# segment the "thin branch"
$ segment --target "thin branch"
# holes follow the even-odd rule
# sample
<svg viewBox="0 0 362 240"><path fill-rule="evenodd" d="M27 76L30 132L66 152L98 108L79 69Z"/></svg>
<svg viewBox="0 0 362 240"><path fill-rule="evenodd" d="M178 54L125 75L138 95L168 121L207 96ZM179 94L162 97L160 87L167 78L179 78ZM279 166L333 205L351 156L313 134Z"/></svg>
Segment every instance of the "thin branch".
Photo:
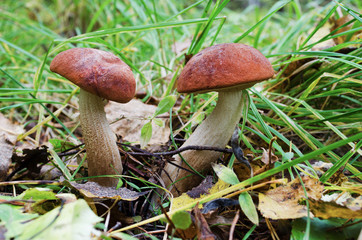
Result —
<svg viewBox="0 0 362 240"><path fill-rule="evenodd" d="M215 147L207 146L198 146L192 145L194 146L188 146L180 148L176 150L165 152L159 152L153 153L142 151L144 152L128 152L128 154L132 155L136 155L153 156L151 155L158 156L165 156L178 154L184 151L191 150L210 151L214 151L226 153L232 153L232 149L219 148Z"/></svg>

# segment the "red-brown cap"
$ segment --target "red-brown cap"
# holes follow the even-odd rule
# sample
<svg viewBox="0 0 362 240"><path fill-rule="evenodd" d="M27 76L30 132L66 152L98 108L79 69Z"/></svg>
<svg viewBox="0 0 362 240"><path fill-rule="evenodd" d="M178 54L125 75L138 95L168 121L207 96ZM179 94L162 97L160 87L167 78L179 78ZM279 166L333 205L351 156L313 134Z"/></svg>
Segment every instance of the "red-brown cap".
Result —
<svg viewBox="0 0 362 240"><path fill-rule="evenodd" d="M131 100L135 94L136 83L132 72L129 66L112 53L100 50L89 48L73 48L60 53L53 59L50 66L50 70L66 78L81 88L91 93L103 98L121 103L125 103Z"/></svg>
<svg viewBox="0 0 362 240"><path fill-rule="evenodd" d="M183 93L218 91L227 90L232 88L243 89L249 88L258 82L271 78L274 74L274 71L269 61L259 51L252 47L243 44L235 43L224 43L206 48L195 55L194 55L186 65L178 78L177 87L178 92Z"/></svg>

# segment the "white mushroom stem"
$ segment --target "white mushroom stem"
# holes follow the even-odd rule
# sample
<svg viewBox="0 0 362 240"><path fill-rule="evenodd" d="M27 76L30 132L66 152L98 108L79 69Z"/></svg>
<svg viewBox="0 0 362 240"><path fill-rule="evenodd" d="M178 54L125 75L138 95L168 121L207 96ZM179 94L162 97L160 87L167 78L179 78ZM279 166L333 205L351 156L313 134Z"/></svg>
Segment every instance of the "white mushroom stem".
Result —
<svg viewBox="0 0 362 240"><path fill-rule="evenodd" d="M81 88L79 98L79 105L81 126L87 155L88 169L88 176L110 175L121 174L123 169L120 154L116 142L116 136L112 131L106 118L106 115L104 109L104 104L101 98L82 89ZM97 177L90 180L105 186L116 186L118 181L116 178L108 177L101 178Z"/></svg>
<svg viewBox="0 0 362 240"><path fill-rule="evenodd" d="M209 146L223 148L226 146L232 135L236 125L239 122L242 115L242 90L235 91L219 92L217 104L213 111L201 125L199 125L195 131L181 147L194 145L201 146ZM201 183L201 178L195 175L182 179L183 178L191 174L171 164L167 164L164 169L172 179L172 182L167 175L163 171L162 177L167 187L174 181L181 180L175 184L177 189L182 193ZM200 172L211 169L211 163L216 161L221 154L220 152L210 151L205 151L190 150L180 153L183 157L196 171ZM185 162L184 164L178 154L174 156L175 160L176 158L175 164L188 168ZM172 191L175 195L176 191Z"/></svg>

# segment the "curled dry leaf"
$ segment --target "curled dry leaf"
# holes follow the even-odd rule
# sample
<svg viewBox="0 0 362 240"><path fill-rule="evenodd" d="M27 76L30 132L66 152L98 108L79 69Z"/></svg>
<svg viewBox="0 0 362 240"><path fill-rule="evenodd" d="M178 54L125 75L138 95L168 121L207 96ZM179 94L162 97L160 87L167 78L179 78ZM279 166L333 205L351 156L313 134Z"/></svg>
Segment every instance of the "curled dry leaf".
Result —
<svg viewBox="0 0 362 240"><path fill-rule="evenodd" d="M111 129L117 134L121 136L125 140L131 142L140 142L141 130L144 125L148 122L147 117L151 117L155 112L157 106L145 104L139 100L134 99L126 104L122 104L114 102L110 102L105 106L105 110L107 115L107 119L111 122ZM151 145L160 145L165 143L169 140L170 130L168 124L164 124L164 127L161 127L155 124L152 124L152 137L149 143ZM161 118L159 119L165 123L168 119L166 118Z"/></svg>
<svg viewBox="0 0 362 240"><path fill-rule="evenodd" d="M278 157L273 153L270 154L271 155L271 159L270 160L269 154L269 152L265 149L263 147L263 152L261 160L262 160L262 161L265 165L269 165L275 163L277 160L278 162Z"/></svg>
<svg viewBox="0 0 362 240"><path fill-rule="evenodd" d="M197 239L214 240L215 238L215 236L210 229L209 225L208 224L200 210L197 204L193 209L194 218L197 231Z"/></svg>
<svg viewBox="0 0 362 240"><path fill-rule="evenodd" d="M16 142L17 136L24 132L23 128L20 126L12 123L0 113L0 181L2 181L6 178L11 161L11 159L13 152L13 148Z"/></svg>
<svg viewBox="0 0 362 240"><path fill-rule="evenodd" d="M259 196L259 205L258 207L262 215L265 217L273 219L292 219L304 217L308 216L307 207L299 203L306 198L305 196L302 184L300 183L299 179L295 179L295 180L287 184L268 191L264 194L260 193ZM313 179L305 176L302 180L308 195L308 199L314 199L318 200L321 198L324 187L317 179Z"/></svg>

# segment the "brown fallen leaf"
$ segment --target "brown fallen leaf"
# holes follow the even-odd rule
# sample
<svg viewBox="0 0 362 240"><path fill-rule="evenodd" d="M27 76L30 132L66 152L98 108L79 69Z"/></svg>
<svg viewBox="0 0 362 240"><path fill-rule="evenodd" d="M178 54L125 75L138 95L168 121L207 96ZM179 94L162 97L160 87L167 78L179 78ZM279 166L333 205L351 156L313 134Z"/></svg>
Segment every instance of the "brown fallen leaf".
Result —
<svg viewBox="0 0 362 240"><path fill-rule="evenodd" d="M95 199L93 198L102 199L113 199L129 201L133 201L138 199L139 197L144 195L148 193L150 191L142 192L138 192L130 190L126 188L121 188L117 189L112 187L105 187L98 184L94 182L88 182L84 184L79 184L74 182L70 182L64 181L62 182L83 194L82 195L88 198Z"/></svg>
<svg viewBox="0 0 362 240"><path fill-rule="evenodd" d="M337 34L348 31L349 30L352 28L354 23L351 23L341 28L340 27L345 24L352 20L354 20L354 17L348 14L346 15L341 17L337 19L336 18L332 18L332 22L333 26L331 27L331 31L333 31L339 28L341 29L337 30L335 34ZM336 43L334 44L341 44L345 42L346 42L348 35L347 33L347 35L343 35L335 38L332 40ZM356 41L356 40L361 38L361 35L362 31L361 31L354 32L349 41ZM353 46L349 46L352 47L359 47L360 44L354 44Z"/></svg>
<svg viewBox="0 0 362 240"><path fill-rule="evenodd" d="M259 196L259 204L258 208L263 216L267 218L274 219L292 219L304 217L308 215L307 208L305 205L300 204L300 201L304 200L305 196L304 191L299 179L295 179L295 180L287 184L268 191L264 194L260 193ZM307 193L309 199L314 199L318 200L322 197L322 192L324 189L323 185L316 179L311 178L307 177L303 177L303 182L306 189Z"/></svg>
<svg viewBox="0 0 362 240"><path fill-rule="evenodd" d="M107 115L107 119L112 123L111 127L114 132L119 135L125 140L131 142L140 142L141 130L144 124L148 122L147 118L153 115L157 107L153 105L145 104L141 101L136 99L134 99L129 102L130 103L122 104L114 102L110 102L105 106L105 110ZM152 125L153 131L152 137L148 145L160 145L165 143L169 140L170 130L167 123L166 125L167 118L159 118L165 123L163 128L155 124Z"/></svg>
<svg viewBox="0 0 362 240"><path fill-rule="evenodd" d="M187 192L186 193L189 197L194 198L198 198L202 195L204 194L208 194L208 192L212 186L214 184L212 183L213 179L212 176L207 176L199 185L193 188Z"/></svg>
<svg viewBox="0 0 362 240"><path fill-rule="evenodd" d="M261 160L265 165L270 165L278 161L278 157L273 153L270 154L272 156L270 157L269 157L269 153L266 149L262 148L263 150L263 152Z"/></svg>
<svg viewBox="0 0 362 240"><path fill-rule="evenodd" d="M230 231L230 227L233 223L233 221L235 217L236 210L230 209L226 209L228 210L219 210L205 214L204 215L205 218L208 224L212 230L213 234L217 236L217 239L228 239L229 237Z"/></svg>
<svg viewBox="0 0 362 240"><path fill-rule="evenodd" d="M195 223L197 231L197 239L212 240L216 239L215 238L215 236L212 232L208 224L200 210L197 203L197 205L193 208L194 219L195 217Z"/></svg>
<svg viewBox="0 0 362 240"><path fill-rule="evenodd" d="M8 119L4 117L4 115L0 113L0 181L1 181L5 180L6 176L7 176L9 167L11 162L11 158L13 153L13 149L16 142L17 136L24 132L23 128L20 126L12 123Z"/></svg>

